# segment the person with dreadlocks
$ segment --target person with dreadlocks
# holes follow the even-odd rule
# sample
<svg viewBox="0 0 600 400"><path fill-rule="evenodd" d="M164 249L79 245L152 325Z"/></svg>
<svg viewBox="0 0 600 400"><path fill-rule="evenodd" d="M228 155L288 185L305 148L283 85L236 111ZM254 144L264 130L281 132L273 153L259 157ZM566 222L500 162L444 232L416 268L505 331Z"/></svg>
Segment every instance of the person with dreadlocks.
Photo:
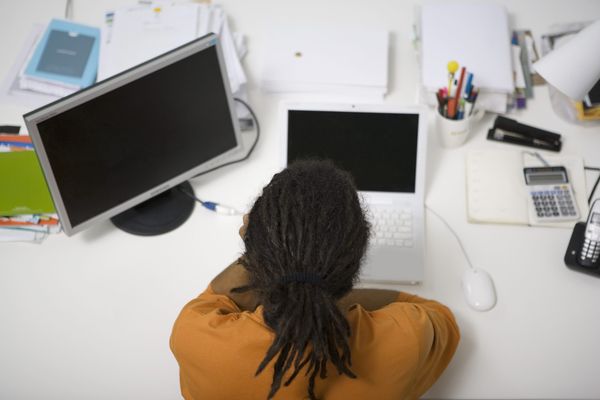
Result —
<svg viewBox="0 0 600 400"><path fill-rule="evenodd" d="M401 292L372 289L354 289L367 246L370 228L351 176L327 161L310 160L297 162L275 175L254 203L240 231L246 251L211 282L205 292L184 307L174 325L170 345L180 368L181 393L185 399L325 399L417 399L436 381L451 360L459 341L459 330L449 309L437 302Z"/></svg>

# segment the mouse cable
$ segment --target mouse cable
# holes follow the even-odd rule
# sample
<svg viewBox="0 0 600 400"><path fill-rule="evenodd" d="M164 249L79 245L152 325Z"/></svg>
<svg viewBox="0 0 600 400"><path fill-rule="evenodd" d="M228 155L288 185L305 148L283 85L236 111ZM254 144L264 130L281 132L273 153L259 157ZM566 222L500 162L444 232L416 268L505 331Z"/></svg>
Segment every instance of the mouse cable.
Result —
<svg viewBox="0 0 600 400"><path fill-rule="evenodd" d="M249 150L244 156L238 159L230 161L196 175L193 178L197 177L227 166L247 160L254 150L258 142L260 135L260 127L258 119L255 113L248 103L238 98L234 98L234 100L242 104L250 113L256 127L256 137ZM225 215L243 215L244 213L232 207L215 202L209 201L204 201L197 197L192 193L190 193L183 189L179 189L179 190L199 203L204 207L212 211Z"/></svg>
<svg viewBox="0 0 600 400"><path fill-rule="evenodd" d="M468 255L459 236L443 217L440 215L426 204L425 203L425 208L438 218L449 230L454 236L457 241L468 264L471 269L475 269L472 264Z"/></svg>

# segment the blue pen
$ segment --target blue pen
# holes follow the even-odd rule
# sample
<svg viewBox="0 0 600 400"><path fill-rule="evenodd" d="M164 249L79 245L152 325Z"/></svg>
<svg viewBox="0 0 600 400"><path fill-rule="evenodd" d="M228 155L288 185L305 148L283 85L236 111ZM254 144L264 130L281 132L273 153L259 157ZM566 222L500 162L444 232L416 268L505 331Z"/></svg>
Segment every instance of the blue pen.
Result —
<svg viewBox="0 0 600 400"><path fill-rule="evenodd" d="M464 98L468 99L469 98L471 94L472 86L473 75L472 73L468 73L466 85L464 94Z"/></svg>

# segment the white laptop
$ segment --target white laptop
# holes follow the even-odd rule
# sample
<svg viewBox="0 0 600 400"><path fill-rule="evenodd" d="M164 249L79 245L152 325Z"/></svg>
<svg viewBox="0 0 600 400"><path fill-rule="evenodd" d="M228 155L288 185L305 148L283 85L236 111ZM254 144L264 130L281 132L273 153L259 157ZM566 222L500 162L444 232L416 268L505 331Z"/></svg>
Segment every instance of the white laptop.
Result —
<svg viewBox="0 0 600 400"><path fill-rule="evenodd" d="M361 275L362 281L414 284L423 281L424 223L424 186L427 142L427 122L424 109L381 105L329 104L313 103L283 103L282 108L283 119L282 168L297 159L310 158L327 158L353 175L358 189L369 209L369 218L373 226L366 260Z"/></svg>

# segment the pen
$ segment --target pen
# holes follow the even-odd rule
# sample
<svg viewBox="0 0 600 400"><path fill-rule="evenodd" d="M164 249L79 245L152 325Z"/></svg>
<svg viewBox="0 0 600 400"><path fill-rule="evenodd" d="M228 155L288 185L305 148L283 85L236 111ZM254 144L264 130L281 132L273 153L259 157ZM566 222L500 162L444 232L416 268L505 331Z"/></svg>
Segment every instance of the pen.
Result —
<svg viewBox="0 0 600 400"><path fill-rule="evenodd" d="M469 112L469 116L472 114L476 100L478 96L479 90L478 88L473 87L472 92L472 96L471 105L472 103L471 109Z"/></svg>
<svg viewBox="0 0 600 400"><path fill-rule="evenodd" d="M458 81L458 84L455 97L458 99L459 98L460 98L462 86L463 86L463 82L465 73L465 68L464 65L461 69L461 72L460 77ZM456 108L458 107L458 101L456 101L454 105L455 108L453 113L455 114L457 110Z"/></svg>

